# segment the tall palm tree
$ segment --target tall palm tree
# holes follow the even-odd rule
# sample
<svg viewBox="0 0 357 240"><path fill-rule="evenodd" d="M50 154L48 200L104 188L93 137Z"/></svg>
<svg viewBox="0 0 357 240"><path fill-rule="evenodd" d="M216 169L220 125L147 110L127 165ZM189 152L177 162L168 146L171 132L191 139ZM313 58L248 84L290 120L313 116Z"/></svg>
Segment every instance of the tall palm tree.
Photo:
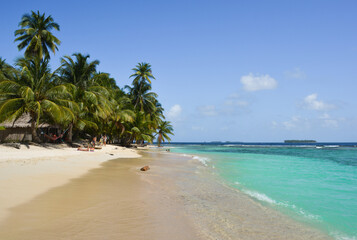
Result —
<svg viewBox="0 0 357 240"><path fill-rule="evenodd" d="M167 135L169 134L173 135L173 128L170 122L168 121L162 121L159 125L157 131L158 136L157 140L158 144L158 147L160 147L162 141L165 141L165 139L169 141L171 141L170 137Z"/></svg>
<svg viewBox="0 0 357 240"><path fill-rule="evenodd" d="M112 121L119 132L118 136L122 135L126 129L125 124L126 123L131 123L133 122L135 118L135 114L133 110L132 109L131 100L122 90L118 89L113 92L114 103L113 104L113 114L111 115Z"/></svg>
<svg viewBox="0 0 357 240"><path fill-rule="evenodd" d="M29 114L31 118L31 128L32 140L36 142L40 141L36 131L38 127L40 120L44 117L51 120L56 123L65 124L71 121L74 116L73 112L78 111L77 104L70 100L71 96L67 88L63 85L57 86L53 84L53 81L56 76L56 72L51 72L48 65L48 59L28 58L21 58L17 60L16 64L19 68L20 74L16 75L16 79L6 79L0 82L0 122L7 120L16 120L24 114Z"/></svg>
<svg viewBox="0 0 357 240"><path fill-rule="evenodd" d="M31 14L24 14L19 24L21 28L15 31L15 36L19 36L14 40L20 42L18 45L18 49L21 50L26 47L25 54L26 57L37 57L41 58L45 57L48 58L50 57L49 50L55 53L56 50L58 50L58 45L60 45L61 41L50 32L54 29L58 31L60 30L60 26L55 22L51 16L46 17L44 12L42 15L38 10L37 13L31 10Z"/></svg>
<svg viewBox="0 0 357 240"><path fill-rule="evenodd" d="M124 87L129 91L129 95L133 101L134 109L138 111L149 112L153 112L155 109L156 99L158 96L155 92L150 92L151 88L150 84L144 82L140 83L135 83L133 80L133 86L131 87L127 85L127 86Z"/></svg>
<svg viewBox="0 0 357 240"><path fill-rule="evenodd" d="M80 111L76 112L72 122L71 122L68 133L68 139L70 143L72 140L72 132L73 128L80 130L85 128L98 129L98 123L109 117L111 113L111 104L108 98L110 96L108 89L96 83L96 79L101 79L99 74L97 74L96 69L100 61L96 60L88 63L89 55L84 55L79 53L75 53L73 58L69 56L66 56L61 60L62 64L61 75L59 83L64 84L70 89L74 101L77 102L80 107ZM102 74L103 77L106 74Z"/></svg>
<svg viewBox="0 0 357 240"><path fill-rule="evenodd" d="M155 79L153 75L152 74L151 65L143 62L144 63L138 63L138 65L136 67L132 69L134 72L135 73L130 76L131 77L129 78L134 77L133 83L137 83L135 84L142 83L148 81L149 84L151 84L151 79Z"/></svg>
<svg viewBox="0 0 357 240"><path fill-rule="evenodd" d="M91 55L84 55L80 53L75 53L71 55L75 57L74 59L70 56L66 56L60 60L63 66L61 74L64 79L66 83L70 83L85 90L93 84L93 78L96 74L96 69L99 64L99 60L95 60L91 62L87 62Z"/></svg>

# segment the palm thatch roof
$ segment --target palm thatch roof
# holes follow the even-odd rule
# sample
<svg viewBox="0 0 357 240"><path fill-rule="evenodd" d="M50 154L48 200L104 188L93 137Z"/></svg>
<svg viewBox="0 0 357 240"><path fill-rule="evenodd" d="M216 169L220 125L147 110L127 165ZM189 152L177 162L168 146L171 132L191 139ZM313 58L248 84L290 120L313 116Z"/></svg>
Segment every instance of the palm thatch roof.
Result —
<svg viewBox="0 0 357 240"><path fill-rule="evenodd" d="M8 120L1 123L0 122L0 126L2 126L6 128L30 128L31 126L31 119L30 115L26 113L27 114L24 114L16 120ZM43 123L38 126L42 128L45 127L50 127L50 125L46 123Z"/></svg>

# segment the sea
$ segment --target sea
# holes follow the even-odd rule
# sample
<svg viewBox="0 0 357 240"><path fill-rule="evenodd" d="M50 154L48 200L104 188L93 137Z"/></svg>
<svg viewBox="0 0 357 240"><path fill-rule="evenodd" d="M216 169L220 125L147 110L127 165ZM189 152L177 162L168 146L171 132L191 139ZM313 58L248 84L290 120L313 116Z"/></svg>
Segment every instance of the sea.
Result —
<svg viewBox="0 0 357 240"><path fill-rule="evenodd" d="M357 240L357 143L230 143L214 142L210 143L174 143L163 145L172 152L187 156L189 155L203 166L211 171L228 186L236 189L262 204L278 211L297 221L318 229L339 240Z"/></svg>

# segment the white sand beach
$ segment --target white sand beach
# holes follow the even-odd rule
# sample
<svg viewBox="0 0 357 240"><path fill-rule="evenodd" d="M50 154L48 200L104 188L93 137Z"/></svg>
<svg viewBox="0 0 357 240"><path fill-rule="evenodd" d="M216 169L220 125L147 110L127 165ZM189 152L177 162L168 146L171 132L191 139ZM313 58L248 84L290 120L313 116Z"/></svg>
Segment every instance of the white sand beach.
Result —
<svg viewBox="0 0 357 240"><path fill-rule="evenodd" d="M19 149L1 146L0 177L0 188L2 192L0 199L0 239L24 240L29 239L45 240L50 239L74 239L78 240L99 239L126 239L131 240L158 239L162 240L221 239L233 240L238 239L294 239L298 240L311 239L321 240L330 238L316 230L298 223L273 210L260 205L246 196L215 181L200 163L194 159L169 153L146 152L109 145L95 152L80 152L75 149L54 145L49 147L23 146ZM139 168L149 164L150 170L142 173Z"/></svg>
<svg viewBox="0 0 357 240"><path fill-rule="evenodd" d="M136 158L141 156L134 150L112 145L108 145L99 150L92 152L85 152L79 151L75 148L71 148L64 145L49 145L46 147L31 145L21 145L20 149L0 145L0 187L1 191L0 200L0 221L6 217L9 209L30 200L34 197L50 189L67 183L70 179L78 177L86 173L91 169L99 167L104 162L111 159L122 158Z"/></svg>

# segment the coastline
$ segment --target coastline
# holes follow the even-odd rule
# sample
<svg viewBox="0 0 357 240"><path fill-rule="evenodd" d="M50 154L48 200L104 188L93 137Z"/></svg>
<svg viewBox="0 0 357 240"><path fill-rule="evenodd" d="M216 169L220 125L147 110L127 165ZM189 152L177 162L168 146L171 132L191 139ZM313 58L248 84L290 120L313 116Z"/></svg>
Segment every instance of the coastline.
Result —
<svg viewBox="0 0 357 240"><path fill-rule="evenodd" d="M203 239L225 239L229 240L240 239L294 239L298 240L311 239L319 240L332 238L320 230L313 227L297 221L274 209L264 205L242 192L219 179L215 172L211 171L204 162L195 155L176 153L159 152L164 156L158 161L154 162L160 174L155 174L156 184L161 181L174 183L176 187L175 193L166 188L166 192L174 198L178 198L184 207L188 219L193 223L198 235Z"/></svg>
<svg viewBox="0 0 357 240"><path fill-rule="evenodd" d="M138 152L131 149L116 149L118 154L105 156L105 152L90 156L91 153L69 155L53 161L62 162L68 167L72 167L81 160L81 175L78 170L72 172L71 178L62 178L62 182L50 188L44 188L31 198L24 199L19 203L12 205L8 215L0 224L0 237L7 239L72 239L154 239L255 239L330 239L321 232L298 223L269 208L258 203L242 193L217 182L214 175L196 159L178 154L161 152L149 149ZM43 160L29 161L28 167L33 169L49 160ZM46 174L42 173L42 180L50 180L53 172ZM138 170L145 165L149 165L151 169L145 173ZM14 164L19 174L23 174L20 169L20 162ZM62 170L51 162L50 166L56 166L57 174ZM123 157L126 150L129 154L132 158ZM33 191L32 186L29 191Z"/></svg>

